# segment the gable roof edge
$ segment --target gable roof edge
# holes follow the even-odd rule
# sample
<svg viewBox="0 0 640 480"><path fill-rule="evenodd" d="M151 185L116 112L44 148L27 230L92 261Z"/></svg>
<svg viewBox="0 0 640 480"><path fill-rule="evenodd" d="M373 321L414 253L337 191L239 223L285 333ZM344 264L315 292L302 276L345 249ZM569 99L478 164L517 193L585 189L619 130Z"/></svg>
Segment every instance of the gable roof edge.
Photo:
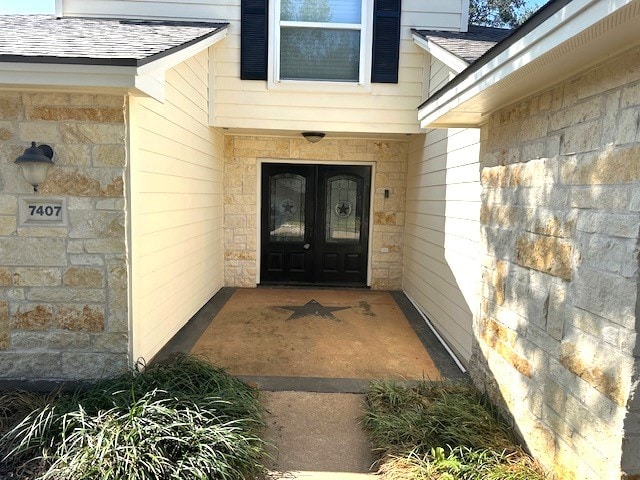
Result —
<svg viewBox="0 0 640 480"><path fill-rule="evenodd" d="M436 43L424 38L418 34L412 28L412 36L415 44L442 62L454 71L454 72L459 73L467 68L470 64L453 53L438 45Z"/></svg>
<svg viewBox="0 0 640 480"><path fill-rule="evenodd" d="M640 0L556 0L550 2L506 39L489 50L486 54L425 101L418 109L418 116L422 127L479 126L486 120L486 115L500 106L497 102L503 102L503 106L540 90L548 84L575 73L606 56L639 43L640 39L633 27L633 22L640 18Z"/></svg>
<svg viewBox="0 0 640 480"><path fill-rule="evenodd" d="M83 90L90 89L137 92L164 102L165 94L164 78L166 71L212 46L226 37L228 24L221 24L216 30L166 50L141 59L127 58L95 59L83 57L71 57L0 55L0 87L9 88L34 88L41 87L58 89L62 88Z"/></svg>

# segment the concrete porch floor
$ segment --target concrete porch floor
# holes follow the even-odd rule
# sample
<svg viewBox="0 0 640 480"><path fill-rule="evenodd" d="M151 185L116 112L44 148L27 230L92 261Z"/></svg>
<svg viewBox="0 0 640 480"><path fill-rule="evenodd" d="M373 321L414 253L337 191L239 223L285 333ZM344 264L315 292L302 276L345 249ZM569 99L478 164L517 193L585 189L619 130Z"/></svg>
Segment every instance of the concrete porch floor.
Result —
<svg viewBox="0 0 640 480"><path fill-rule="evenodd" d="M360 289L269 288L246 289L223 288L189 322L153 360L160 361L179 353L192 353L205 356L213 363L257 386L262 390L275 391L289 390L318 392L361 393L373 379L412 381L466 378L403 293Z"/></svg>
<svg viewBox="0 0 640 480"><path fill-rule="evenodd" d="M372 379L384 379L402 381L439 380L444 378L462 380L466 378L403 293L396 292L344 289L269 288L239 289L225 288L212 298L158 355L155 360L160 361L179 353L188 352L205 356L213 363L259 388L267 411L265 437L272 446L269 450L271 458L264 461L272 479L330 479L355 480L369 477L375 458L360 423L365 392Z"/></svg>

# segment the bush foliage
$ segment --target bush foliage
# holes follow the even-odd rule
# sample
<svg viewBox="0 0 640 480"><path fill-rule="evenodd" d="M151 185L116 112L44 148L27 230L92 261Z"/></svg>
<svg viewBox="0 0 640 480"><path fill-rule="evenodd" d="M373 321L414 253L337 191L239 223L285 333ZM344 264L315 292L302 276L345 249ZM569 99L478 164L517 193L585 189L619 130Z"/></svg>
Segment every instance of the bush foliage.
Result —
<svg viewBox="0 0 640 480"><path fill-rule="evenodd" d="M262 412L257 391L224 371L192 356L181 356L169 363L159 364L112 379L106 380L68 394L63 394L36 409L7 431L0 439L0 458L15 471L29 468L34 462L38 463L39 479L100 480L189 479L212 479L237 480L251 478L262 471L260 460L264 454L264 445L258 434L262 426ZM0 399L0 411L6 402Z"/></svg>
<svg viewBox="0 0 640 480"><path fill-rule="evenodd" d="M470 385L464 383L442 382L424 382L414 387L388 382L373 382L367 395L364 425L380 458L380 472L385 480L543 480L545 476L536 462L519 447L511 429L500 417L492 405Z"/></svg>

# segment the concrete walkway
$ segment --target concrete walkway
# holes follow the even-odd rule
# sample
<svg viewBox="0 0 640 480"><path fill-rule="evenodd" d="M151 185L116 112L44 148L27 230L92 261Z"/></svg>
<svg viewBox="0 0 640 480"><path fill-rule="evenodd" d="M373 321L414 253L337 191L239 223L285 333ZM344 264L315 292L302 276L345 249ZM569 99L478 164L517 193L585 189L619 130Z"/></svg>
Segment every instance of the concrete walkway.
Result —
<svg viewBox="0 0 640 480"><path fill-rule="evenodd" d="M274 445L269 452L272 458L265 463L273 479L286 478L349 479L366 478L375 459L371 452L370 444L360 424L364 396L360 394L349 394L294 392L263 392L262 397L268 412L265 438Z"/></svg>

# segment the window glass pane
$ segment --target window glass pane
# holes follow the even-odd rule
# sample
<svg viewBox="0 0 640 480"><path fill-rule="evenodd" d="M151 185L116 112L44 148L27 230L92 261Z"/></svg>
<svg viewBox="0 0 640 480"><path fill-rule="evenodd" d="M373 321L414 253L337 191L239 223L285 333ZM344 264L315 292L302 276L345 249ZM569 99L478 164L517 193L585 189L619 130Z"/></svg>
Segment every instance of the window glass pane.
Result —
<svg viewBox="0 0 640 480"><path fill-rule="evenodd" d="M270 181L270 211L269 222L270 240L276 242L288 242L303 241L305 237L305 199L306 179L300 175L290 174L280 174L272 177Z"/></svg>
<svg viewBox="0 0 640 480"><path fill-rule="evenodd" d="M299 80L359 81L359 57L360 31L311 28L288 28L281 28L281 68L280 79Z"/></svg>
<svg viewBox="0 0 640 480"><path fill-rule="evenodd" d="M343 23L361 23L361 0L282 0L281 5L281 20L288 21L320 22Z"/></svg>
<svg viewBox="0 0 640 480"><path fill-rule="evenodd" d="M358 202L358 189L361 182L357 177L342 175L329 178L327 182L326 231L326 242L358 242L360 239L360 229L362 209Z"/></svg>

